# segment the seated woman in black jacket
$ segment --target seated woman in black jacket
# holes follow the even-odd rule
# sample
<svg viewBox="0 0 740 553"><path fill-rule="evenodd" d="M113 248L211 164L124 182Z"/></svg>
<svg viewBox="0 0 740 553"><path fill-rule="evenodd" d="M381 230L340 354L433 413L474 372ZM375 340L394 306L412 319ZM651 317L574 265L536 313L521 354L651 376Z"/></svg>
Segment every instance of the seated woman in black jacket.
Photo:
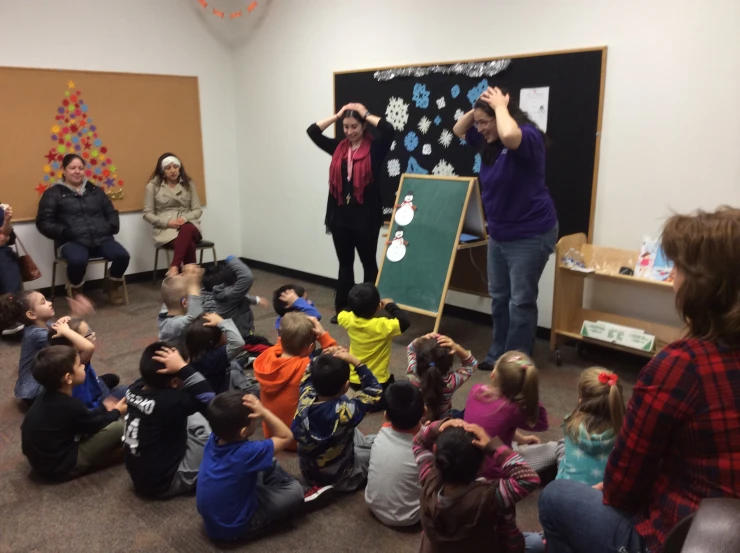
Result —
<svg viewBox="0 0 740 553"><path fill-rule="evenodd" d="M114 240L112 236L119 232L119 217L110 200L103 190L85 179L85 164L82 158L75 154L68 154L63 159L64 177L44 192L39 203L36 224L39 231L48 238L54 240L60 254L67 262L68 295L73 295L82 291L87 265L90 257L103 257L111 262L108 278L109 285L107 291L111 303L118 305L123 303L120 286L130 258L126 249Z"/></svg>

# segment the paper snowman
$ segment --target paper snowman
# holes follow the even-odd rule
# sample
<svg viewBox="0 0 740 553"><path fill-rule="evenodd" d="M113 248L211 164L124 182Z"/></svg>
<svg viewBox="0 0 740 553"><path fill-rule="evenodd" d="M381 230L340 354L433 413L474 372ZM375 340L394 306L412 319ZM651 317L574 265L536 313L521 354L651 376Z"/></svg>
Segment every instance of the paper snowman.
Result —
<svg viewBox="0 0 740 553"><path fill-rule="evenodd" d="M398 204L394 207L398 208L395 215L395 222L400 226L406 226L413 220L415 211L417 207L413 205L413 192L406 195L402 204Z"/></svg>
<svg viewBox="0 0 740 553"><path fill-rule="evenodd" d="M403 231L401 229L395 233L393 240L386 243L389 244L386 254L387 259L393 262L397 262L404 258L406 251L406 246L408 243L403 237Z"/></svg>

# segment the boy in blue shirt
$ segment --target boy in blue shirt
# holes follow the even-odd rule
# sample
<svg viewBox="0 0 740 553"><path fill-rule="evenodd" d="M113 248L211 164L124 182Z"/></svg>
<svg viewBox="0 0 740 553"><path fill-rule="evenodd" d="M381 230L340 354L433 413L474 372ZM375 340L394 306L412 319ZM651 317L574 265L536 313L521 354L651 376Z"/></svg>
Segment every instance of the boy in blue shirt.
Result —
<svg viewBox="0 0 740 553"><path fill-rule="evenodd" d="M310 317L314 317L320 321L322 316L313 303L307 299L307 294L305 290L302 286L292 284L288 284L280 287L273 292L273 307L277 315L275 327L279 334L281 320L286 313L295 311L303 313Z"/></svg>
<svg viewBox="0 0 740 553"><path fill-rule="evenodd" d="M209 404L207 416L213 432L206 445L196 492L197 508L204 521L206 532L212 540L229 541L252 538L272 523L293 513L304 503L304 493L301 484L284 471L273 458L275 453L283 450L294 438L289 428L253 395L245 395L236 389L218 395ZM248 438L255 432L260 416L273 434L273 438L252 442Z"/></svg>

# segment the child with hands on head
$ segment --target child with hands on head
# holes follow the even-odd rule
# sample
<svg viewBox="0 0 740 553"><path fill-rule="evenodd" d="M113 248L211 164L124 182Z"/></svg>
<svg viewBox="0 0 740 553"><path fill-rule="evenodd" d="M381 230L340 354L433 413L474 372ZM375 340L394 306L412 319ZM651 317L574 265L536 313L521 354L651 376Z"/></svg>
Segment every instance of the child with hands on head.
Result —
<svg viewBox="0 0 740 553"><path fill-rule="evenodd" d="M477 361L470 352L446 336L435 333L431 333L411 341L407 349L408 362L407 376L411 383L421 390L427 410L428 421L440 420L451 416L461 418L463 412L452 412L452 396L473 374L477 365ZM461 360L461 367L456 370L452 370L455 355Z"/></svg>
<svg viewBox="0 0 740 553"><path fill-rule="evenodd" d="M273 307L277 315L275 327L279 334L281 320L284 315L289 312L300 312L315 318L320 321L321 315L312 302L308 300L307 293L302 286L288 284L280 287L273 292Z"/></svg>
<svg viewBox="0 0 740 553"><path fill-rule="evenodd" d="M163 341L176 342L185 332L187 328L203 311L201 296L201 286L203 275L203 269L194 264L184 265L182 275L168 276L163 280L161 292L163 305L158 315L159 340Z"/></svg>

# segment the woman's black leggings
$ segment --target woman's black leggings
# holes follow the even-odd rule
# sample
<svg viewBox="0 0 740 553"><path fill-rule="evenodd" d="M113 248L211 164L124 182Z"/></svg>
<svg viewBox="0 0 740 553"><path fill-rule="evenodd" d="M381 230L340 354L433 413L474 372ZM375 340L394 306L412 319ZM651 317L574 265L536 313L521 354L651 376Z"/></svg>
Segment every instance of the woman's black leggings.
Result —
<svg viewBox="0 0 740 553"><path fill-rule="evenodd" d="M335 308L337 313L347 308L347 300L349 292L355 283L354 272L355 249L358 254L364 270L364 277L363 282L370 282L375 283L378 273L377 256L377 246L379 234L379 229L373 229L366 232L342 226L334 226L330 228L339 264L338 280L335 295Z"/></svg>

